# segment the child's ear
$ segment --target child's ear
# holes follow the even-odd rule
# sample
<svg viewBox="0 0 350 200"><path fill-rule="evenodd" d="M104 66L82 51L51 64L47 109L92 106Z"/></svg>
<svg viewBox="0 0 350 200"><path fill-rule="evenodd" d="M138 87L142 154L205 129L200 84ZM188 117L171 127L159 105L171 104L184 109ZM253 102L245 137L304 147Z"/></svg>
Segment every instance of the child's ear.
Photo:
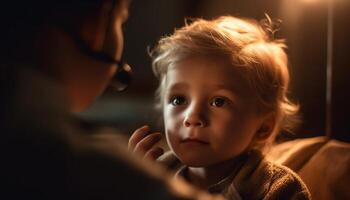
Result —
<svg viewBox="0 0 350 200"><path fill-rule="evenodd" d="M266 141L270 136L272 133L276 123L276 115L274 112L268 114L264 117L260 126L257 130L255 134L254 139L255 143L262 143Z"/></svg>

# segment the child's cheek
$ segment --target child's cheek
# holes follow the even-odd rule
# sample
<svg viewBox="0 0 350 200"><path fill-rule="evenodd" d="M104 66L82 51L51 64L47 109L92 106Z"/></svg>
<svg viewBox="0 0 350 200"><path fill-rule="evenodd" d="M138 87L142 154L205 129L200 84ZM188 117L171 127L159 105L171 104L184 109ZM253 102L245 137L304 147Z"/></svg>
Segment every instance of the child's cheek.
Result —
<svg viewBox="0 0 350 200"><path fill-rule="evenodd" d="M180 109L177 107L170 105L164 107L163 114L164 120L165 130L171 132L171 134L177 134L180 129L181 129L182 121L181 109Z"/></svg>
<svg viewBox="0 0 350 200"><path fill-rule="evenodd" d="M169 146L172 151L177 152L178 148L178 142L180 137L179 135L179 131L181 127L179 127L179 121L178 117L179 117L175 107L171 105L167 105L169 106L164 106L163 111L164 123L165 127L166 139Z"/></svg>
<svg viewBox="0 0 350 200"><path fill-rule="evenodd" d="M175 119L176 115L175 110L172 105L168 105L164 107L163 114L165 124L165 128L168 129L172 129L174 125L176 120Z"/></svg>

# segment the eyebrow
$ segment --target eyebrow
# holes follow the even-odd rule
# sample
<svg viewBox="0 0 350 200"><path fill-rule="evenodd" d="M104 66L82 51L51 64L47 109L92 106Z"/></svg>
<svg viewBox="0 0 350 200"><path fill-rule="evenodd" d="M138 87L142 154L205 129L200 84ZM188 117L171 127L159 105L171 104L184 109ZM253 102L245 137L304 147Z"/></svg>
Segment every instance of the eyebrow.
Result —
<svg viewBox="0 0 350 200"><path fill-rule="evenodd" d="M170 87L165 88L168 90L184 89L188 89L189 87L190 86L186 83L179 82L177 83L171 84ZM217 84L213 86L214 89L221 90L226 90L234 92L238 91L236 90L238 89L234 87L230 87L225 84Z"/></svg>
<svg viewBox="0 0 350 200"><path fill-rule="evenodd" d="M212 88L214 88L214 90L219 91L230 93L232 95L236 97L238 93L238 90L237 89L233 87L229 87L225 85L216 85Z"/></svg>
<svg viewBox="0 0 350 200"><path fill-rule="evenodd" d="M225 84L219 84L215 85L211 88L208 89L219 90L220 90L228 92L234 95L235 96L238 91L237 89L233 87L229 87ZM186 83L178 82L180 83L175 83L170 85L170 87L167 87L166 90L167 91L186 90L189 89L190 86Z"/></svg>
<svg viewBox="0 0 350 200"><path fill-rule="evenodd" d="M227 90L234 93L238 92L238 89L236 87L232 87L228 86L225 84L219 84L215 85L212 87L218 90Z"/></svg>
<svg viewBox="0 0 350 200"><path fill-rule="evenodd" d="M169 91L175 90L188 89L189 87L189 85L188 84L179 82L180 83L175 83L170 85L170 87L167 87L166 90Z"/></svg>

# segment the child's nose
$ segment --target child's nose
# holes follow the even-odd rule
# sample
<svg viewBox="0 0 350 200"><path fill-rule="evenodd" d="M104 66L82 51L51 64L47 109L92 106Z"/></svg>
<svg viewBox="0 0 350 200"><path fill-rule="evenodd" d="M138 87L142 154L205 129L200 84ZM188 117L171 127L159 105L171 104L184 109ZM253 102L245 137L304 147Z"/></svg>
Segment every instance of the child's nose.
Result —
<svg viewBox="0 0 350 200"><path fill-rule="evenodd" d="M184 119L183 123L185 127L204 127L207 125L207 121L203 112L204 111L198 108L194 107L195 108L190 108L186 114L186 115Z"/></svg>
<svg viewBox="0 0 350 200"><path fill-rule="evenodd" d="M202 120L190 118L188 118L184 120L184 125L187 127L191 127L191 126L195 127L199 126L197 127L204 127L204 122Z"/></svg>

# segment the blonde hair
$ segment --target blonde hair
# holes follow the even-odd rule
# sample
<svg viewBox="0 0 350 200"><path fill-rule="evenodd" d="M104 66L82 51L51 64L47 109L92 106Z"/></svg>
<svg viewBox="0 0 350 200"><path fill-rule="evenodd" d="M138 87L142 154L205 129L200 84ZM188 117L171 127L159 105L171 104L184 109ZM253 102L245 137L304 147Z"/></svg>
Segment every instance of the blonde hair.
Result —
<svg viewBox="0 0 350 200"><path fill-rule="evenodd" d="M282 129L291 130L296 121L296 114L299 109L299 107L291 102L287 96L289 84L288 59L284 50L286 46L283 40L275 40L268 34L274 30L265 27L254 20L248 19L242 19L230 16L223 16L213 20L198 19L191 23L175 31L171 36L163 37L152 51L151 56L153 60L152 65L154 73L160 80L160 84L157 92L157 96L160 106L163 98L164 78L168 67L172 64L194 55L219 55L227 57L231 62L233 66L238 68L242 77L246 79L256 96L259 112L264 113L274 112L276 114L275 125L268 142L273 142L278 132Z"/></svg>

